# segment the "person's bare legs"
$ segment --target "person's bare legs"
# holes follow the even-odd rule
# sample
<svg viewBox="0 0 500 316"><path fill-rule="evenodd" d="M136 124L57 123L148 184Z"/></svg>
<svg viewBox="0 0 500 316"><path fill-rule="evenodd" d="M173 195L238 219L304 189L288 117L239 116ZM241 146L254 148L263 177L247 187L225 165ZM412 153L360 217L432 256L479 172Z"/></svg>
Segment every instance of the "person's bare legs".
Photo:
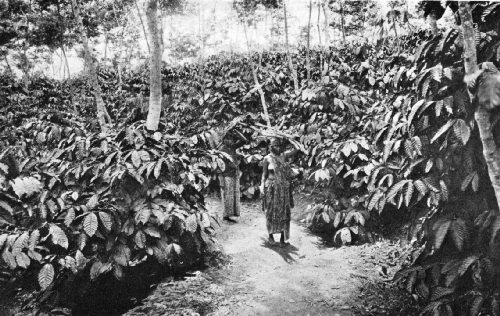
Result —
<svg viewBox="0 0 500 316"><path fill-rule="evenodd" d="M280 245L283 246L287 246L288 244L289 243L285 242L285 238L283 230L281 233L280 240Z"/></svg>
<svg viewBox="0 0 500 316"><path fill-rule="evenodd" d="M273 238L273 234L269 234L269 238L268 239L269 243L275 243L274 236Z"/></svg>

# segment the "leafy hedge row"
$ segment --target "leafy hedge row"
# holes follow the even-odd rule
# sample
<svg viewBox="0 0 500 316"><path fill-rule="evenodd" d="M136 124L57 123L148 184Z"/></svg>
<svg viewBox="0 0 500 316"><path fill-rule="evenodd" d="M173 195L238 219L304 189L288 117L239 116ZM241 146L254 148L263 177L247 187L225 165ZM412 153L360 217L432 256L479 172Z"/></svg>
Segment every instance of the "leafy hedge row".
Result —
<svg viewBox="0 0 500 316"><path fill-rule="evenodd" d="M216 151L195 148L191 140L167 135L161 132L149 133L140 122L107 135L86 132L78 127L62 127L53 123L29 122L18 128L19 146L2 149L0 160L0 263L2 271L15 278L36 276L40 289L55 293L63 288L61 284L74 280L75 275L86 281L99 279L103 275L111 273L118 279L125 277L130 268L149 260L168 267L189 266L217 249L213 236L218 218L205 209L202 191L210 181L208 175L224 168L225 154ZM33 145L37 150L30 150Z"/></svg>

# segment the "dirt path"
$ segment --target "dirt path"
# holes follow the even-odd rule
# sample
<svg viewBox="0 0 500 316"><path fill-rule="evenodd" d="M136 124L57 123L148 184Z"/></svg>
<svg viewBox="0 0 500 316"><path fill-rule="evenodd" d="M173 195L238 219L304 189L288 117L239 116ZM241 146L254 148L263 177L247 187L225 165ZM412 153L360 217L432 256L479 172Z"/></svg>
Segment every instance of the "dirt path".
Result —
<svg viewBox="0 0 500 316"><path fill-rule="evenodd" d="M284 248L268 246L266 242L265 220L260 209L260 204L254 202L242 204L242 214L237 223L223 223L218 234L218 238L227 254L232 258L230 263L222 268L196 272L182 280L168 280L158 286L142 305L131 310L125 315L209 315L213 316L230 315L292 315L296 316L309 315L353 315L353 307L360 303L360 288L367 282L378 278L377 267L375 263L370 264L366 259L366 247L376 247L376 245L344 247L338 249L322 247L317 237L308 233L306 228L292 221L290 246ZM220 209L220 201L209 198L207 207Z"/></svg>

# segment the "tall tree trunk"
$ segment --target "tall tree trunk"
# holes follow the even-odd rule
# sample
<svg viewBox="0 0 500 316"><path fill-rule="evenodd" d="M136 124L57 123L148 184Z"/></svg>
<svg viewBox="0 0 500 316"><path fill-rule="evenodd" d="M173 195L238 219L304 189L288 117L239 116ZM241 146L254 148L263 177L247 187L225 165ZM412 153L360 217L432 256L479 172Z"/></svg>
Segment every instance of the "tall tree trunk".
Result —
<svg viewBox="0 0 500 316"><path fill-rule="evenodd" d="M134 0L135 5L141 24L144 35L148 49L148 53L150 53L151 55L151 51L149 42L148 37L144 23L142 17L139 6L137 0ZM149 0L148 2L148 7L149 5Z"/></svg>
<svg viewBox="0 0 500 316"><path fill-rule="evenodd" d="M61 45L62 57L63 55L64 61L64 66L66 70L68 75L68 79L71 79L70 74L70 73L67 57L65 52L64 45Z"/></svg>
<svg viewBox="0 0 500 316"><path fill-rule="evenodd" d="M322 10L323 8L324 20L324 25L325 41L325 45L328 50L330 44L329 35L329 18L325 2L321 2ZM319 11L318 13L318 25L319 23Z"/></svg>
<svg viewBox="0 0 500 316"><path fill-rule="evenodd" d="M73 107L73 111L76 113L78 113L78 111L76 107L76 103L74 101L74 95L73 86L70 81L69 87L70 99ZM71 77L70 73L69 66L66 53L65 52L64 45L61 45L61 50L64 57L65 65L67 72L68 76L68 80L71 81Z"/></svg>
<svg viewBox="0 0 500 316"><path fill-rule="evenodd" d="M344 9L342 0L340 2L341 24L341 28L343 40L343 42L344 44L346 40L345 35L345 30L344 13Z"/></svg>
<svg viewBox="0 0 500 316"><path fill-rule="evenodd" d="M320 3L318 3L317 18L317 23L318 37L319 45L321 50L320 55L320 72L322 75L323 71L323 51L324 49L322 45L321 31L320 24L320 15L321 11L320 7Z"/></svg>
<svg viewBox="0 0 500 316"><path fill-rule="evenodd" d="M311 79L310 78L311 67L310 58L310 33L311 25L312 5L312 0L310 0L309 5L308 27L307 32L307 50L306 54L307 72L307 80Z"/></svg>
<svg viewBox="0 0 500 316"><path fill-rule="evenodd" d="M154 131L158 129L161 113L162 88L161 75L161 43L158 25L158 0L148 0L147 4L146 15L149 32L151 38L152 48L150 56L150 91L149 106L146 124L147 129Z"/></svg>
<svg viewBox="0 0 500 316"><path fill-rule="evenodd" d="M251 55L251 51L247 32L247 25L248 21L246 19L243 23L244 31L247 47L248 50L250 55L249 58L252 71L253 79L260 97L262 108L263 106L264 117L266 121L267 127L271 127L270 117L269 117L267 105L265 100L265 96L261 86L258 80L257 71Z"/></svg>
<svg viewBox="0 0 500 316"><path fill-rule="evenodd" d="M201 70L202 93L204 96L205 92L205 85L204 81L205 73L205 69L203 60L204 58L204 45L203 24L203 18L201 5L201 1L198 1L198 14L199 22L198 20L199 36L199 66Z"/></svg>
<svg viewBox="0 0 500 316"><path fill-rule="evenodd" d="M94 91L94 96L96 101L97 111L97 117L102 131L106 133L108 129L108 124L112 123L111 117L109 115L106 109L102 96L101 90L99 85L96 67L89 47L88 40L84 26L82 21L80 12L77 0L72 0L72 6L77 24L82 37L82 40L85 57L85 64L88 68L89 75L89 79Z"/></svg>
<svg viewBox="0 0 500 316"><path fill-rule="evenodd" d="M495 142L494 136L492 132L491 113L483 105L477 105L474 115L478 128L483 148L483 153L488 169L488 173L496 196L497 204L500 210L500 151ZM464 42L464 65L466 76L470 76L478 71L476 47L475 44L475 34L473 25L472 14L469 2L459 2L459 11Z"/></svg>
<svg viewBox="0 0 500 316"><path fill-rule="evenodd" d="M107 31L105 31L105 39L104 54L103 61L104 59L104 64L106 64L107 60L107 51L108 43L109 39Z"/></svg>
<svg viewBox="0 0 500 316"><path fill-rule="evenodd" d="M126 24L124 24L119 38L120 38L119 43L119 53L117 57L116 56L117 67L117 71L119 83L120 88L121 88L123 84L122 77L122 58L124 49L124 33L126 26ZM114 2L112 4L114 16L115 16L115 21L118 26L120 24L117 17L117 14Z"/></svg>
<svg viewBox="0 0 500 316"><path fill-rule="evenodd" d="M24 62L22 63L22 67L21 67L24 73L24 77L23 79L25 87L25 89L29 95L29 84L30 80L29 69L29 62L27 54L27 50L28 48L26 44L25 44L23 48L23 54Z"/></svg>
<svg viewBox="0 0 500 316"><path fill-rule="evenodd" d="M162 55L163 57L164 47L164 20L160 14L158 17L158 18L160 22L160 44Z"/></svg>
<svg viewBox="0 0 500 316"><path fill-rule="evenodd" d="M52 74L54 78L56 77L54 63L54 52L55 51L51 50L51 55L50 59L51 57L50 63L51 61Z"/></svg>
<svg viewBox="0 0 500 316"><path fill-rule="evenodd" d="M392 18L393 20L393 24L395 36L398 49L399 52L399 45L400 43L397 31L397 25L395 16L394 14Z"/></svg>
<svg viewBox="0 0 500 316"><path fill-rule="evenodd" d="M288 60L289 68L293 79L295 92L296 90L297 92L299 88L297 74L293 65L292 58L290 53L289 44L288 28L287 15L286 4L286 0L284 0L283 3L284 20L285 28L285 37L286 53Z"/></svg>

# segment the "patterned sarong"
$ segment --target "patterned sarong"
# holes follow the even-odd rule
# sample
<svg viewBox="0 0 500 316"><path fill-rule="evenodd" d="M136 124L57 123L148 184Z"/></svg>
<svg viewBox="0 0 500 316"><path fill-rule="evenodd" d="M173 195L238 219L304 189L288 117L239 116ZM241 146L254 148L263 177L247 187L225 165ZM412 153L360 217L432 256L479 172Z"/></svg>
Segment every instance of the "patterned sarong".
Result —
<svg viewBox="0 0 500 316"><path fill-rule="evenodd" d="M266 218L266 223L268 234L284 233L285 240L289 240L290 232L291 208L291 194L290 173L288 169L288 166L282 158L274 155L269 155L268 158L274 167L273 176L266 180L264 188L263 208Z"/></svg>

